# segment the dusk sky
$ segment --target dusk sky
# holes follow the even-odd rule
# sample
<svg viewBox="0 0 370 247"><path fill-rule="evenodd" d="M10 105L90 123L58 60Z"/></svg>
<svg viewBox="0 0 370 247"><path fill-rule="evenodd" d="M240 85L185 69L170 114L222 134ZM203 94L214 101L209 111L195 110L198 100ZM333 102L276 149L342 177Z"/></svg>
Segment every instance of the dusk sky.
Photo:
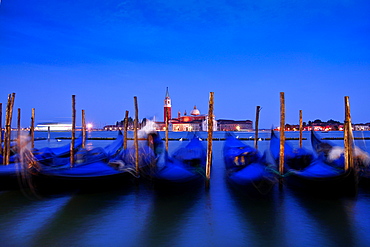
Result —
<svg viewBox="0 0 370 247"><path fill-rule="evenodd" d="M313 0L309 1L281 0L236 1L232 0L194 1L150 0L103 1L89 0L41 0L37 1L13 0L2 0L0 6L0 99L4 113L8 94L16 92L13 123L16 127L17 107L22 109L22 127L30 126L31 108L36 108L36 123L47 121L71 122L71 96L76 94L77 126L81 123L81 109L86 111L86 121L100 127L122 120L127 109L134 118L134 96L138 97L139 117L163 120L163 108L165 93L168 86L172 102L172 115L176 116L178 111L189 113L195 104L202 114L207 113L209 93L214 92L215 101L214 110L217 119L254 120L256 107L261 105L260 128L268 128L279 125L279 93L285 91L286 123L295 124L299 122L299 110L303 110L303 121L319 119L326 121L330 119L344 121L344 96L350 96L352 119L356 124L370 122L369 94L370 90L370 0Z"/></svg>

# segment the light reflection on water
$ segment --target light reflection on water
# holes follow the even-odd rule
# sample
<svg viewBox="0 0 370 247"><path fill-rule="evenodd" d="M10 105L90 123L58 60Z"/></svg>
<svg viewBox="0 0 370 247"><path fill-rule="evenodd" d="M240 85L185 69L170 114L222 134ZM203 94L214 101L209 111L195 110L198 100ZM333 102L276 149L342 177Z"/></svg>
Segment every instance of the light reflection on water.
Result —
<svg viewBox="0 0 370 247"><path fill-rule="evenodd" d="M285 186L282 191L275 187L272 194L265 198L251 198L229 187L225 181L222 154L223 141L215 141L211 186L207 192L203 185L189 193L164 194L154 188L149 184L133 184L116 191L48 196L41 199L25 196L21 191L6 191L0 193L0 234L1 246L370 246L370 190L360 189L357 198L335 198L330 199L314 198L292 191ZM97 132L93 135L115 137L116 132ZM269 141L260 141L259 146L261 151L268 149ZM94 146L105 146L112 141L93 141ZM48 145L48 141L36 141L36 148ZM304 141L304 146L310 148L309 133L303 133L308 140ZM170 141L170 151L176 148L181 143ZM65 145L68 141L57 142L52 140L49 145ZM52 133L52 137L64 135L68 136L68 133ZM263 138L269 137L269 132L259 134ZM248 137L254 133L237 133ZM223 133L219 132L213 136L223 137ZM286 134L297 137L298 132ZM338 137L343 133L333 133ZM246 141L252 146L254 141ZM291 141L295 146L299 141ZM333 141L340 145L343 141ZM181 134L174 133L175 138Z"/></svg>

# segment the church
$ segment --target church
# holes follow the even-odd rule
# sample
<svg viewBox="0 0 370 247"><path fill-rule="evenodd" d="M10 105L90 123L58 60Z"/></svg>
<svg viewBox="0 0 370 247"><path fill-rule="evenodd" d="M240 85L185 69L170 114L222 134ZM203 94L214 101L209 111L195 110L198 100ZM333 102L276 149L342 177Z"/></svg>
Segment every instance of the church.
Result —
<svg viewBox="0 0 370 247"><path fill-rule="evenodd" d="M176 118L172 118L172 107L170 95L167 86L164 102L164 113L163 122L156 122L159 130L163 131L166 127L165 121L168 119L168 125L169 131L208 131L208 115L199 113L200 112L195 105L188 115L186 110L182 116L179 111ZM235 120L221 119L217 121L213 117L213 131L253 131L253 122L250 120L240 120L242 121Z"/></svg>
<svg viewBox="0 0 370 247"><path fill-rule="evenodd" d="M156 122L157 126L158 126L158 130L165 130L165 123L168 118L168 125L169 131L208 131L208 115L199 113L200 112L195 105L188 116L186 110L182 116L179 111L176 118L172 118L172 109L171 100L167 86L164 102L164 113L163 122ZM213 130L217 132L217 121L213 117Z"/></svg>

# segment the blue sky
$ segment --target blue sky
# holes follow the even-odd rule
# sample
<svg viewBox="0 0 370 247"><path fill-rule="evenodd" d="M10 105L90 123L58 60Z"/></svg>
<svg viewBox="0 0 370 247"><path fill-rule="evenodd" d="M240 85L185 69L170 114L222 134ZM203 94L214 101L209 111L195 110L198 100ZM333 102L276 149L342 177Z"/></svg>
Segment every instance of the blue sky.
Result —
<svg viewBox="0 0 370 247"><path fill-rule="evenodd" d="M169 87L172 104L172 115L185 111L189 112L195 104L202 113L207 113L209 92L215 92L215 114L217 119L255 119L255 110L257 105L261 106L260 128L268 128L279 125L279 93L285 92L287 123L298 123L299 110L303 111L303 121L319 119L344 121L344 96L350 96L352 118L355 123L370 122L370 110L368 96L370 84L370 2L365 0L309 1L280 0L238 1L225 0L201 1L141 0L109 1L2 0L0 7L0 77L1 85L0 98L4 112L8 93L16 92L15 107L22 109L22 126L30 126L31 107L36 109L36 122L51 121L71 121L71 95L76 94L77 120L79 125L82 108L86 111L86 120L100 127L121 120L128 109L134 117L134 96L138 97L139 117L163 119L163 103L166 87Z"/></svg>

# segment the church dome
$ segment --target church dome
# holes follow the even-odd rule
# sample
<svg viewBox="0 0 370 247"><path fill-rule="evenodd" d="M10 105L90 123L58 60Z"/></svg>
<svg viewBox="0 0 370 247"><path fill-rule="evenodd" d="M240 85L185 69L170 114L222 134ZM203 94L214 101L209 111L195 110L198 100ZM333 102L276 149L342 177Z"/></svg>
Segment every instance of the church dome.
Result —
<svg viewBox="0 0 370 247"><path fill-rule="evenodd" d="M191 112L190 114L195 116L200 115L200 112L196 107L195 105L194 108Z"/></svg>

